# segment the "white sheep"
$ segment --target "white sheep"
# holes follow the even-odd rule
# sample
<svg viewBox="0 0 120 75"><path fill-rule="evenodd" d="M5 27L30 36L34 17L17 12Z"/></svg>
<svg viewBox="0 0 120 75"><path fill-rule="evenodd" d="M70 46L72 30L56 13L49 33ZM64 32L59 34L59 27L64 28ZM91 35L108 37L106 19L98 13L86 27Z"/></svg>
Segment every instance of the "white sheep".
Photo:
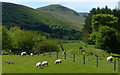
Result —
<svg viewBox="0 0 120 75"><path fill-rule="evenodd" d="M27 55L27 52L22 52L21 55L24 56L22 55Z"/></svg>
<svg viewBox="0 0 120 75"><path fill-rule="evenodd" d="M59 59L55 61L54 64L61 63L63 62L61 61L63 60Z"/></svg>
<svg viewBox="0 0 120 75"><path fill-rule="evenodd" d="M38 62L36 65L36 67L39 67L37 68L41 67L41 62Z"/></svg>
<svg viewBox="0 0 120 75"><path fill-rule="evenodd" d="M112 61L113 59L112 55L111 57L110 55L108 58L107 56L107 61Z"/></svg>
<svg viewBox="0 0 120 75"><path fill-rule="evenodd" d="M31 56L33 56L33 53L30 53Z"/></svg>
<svg viewBox="0 0 120 75"><path fill-rule="evenodd" d="M62 55L66 54L65 50L64 52L63 50Z"/></svg>
<svg viewBox="0 0 120 75"><path fill-rule="evenodd" d="M43 61L41 65L42 66L46 65L47 67L48 65L48 61Z"/></svg>

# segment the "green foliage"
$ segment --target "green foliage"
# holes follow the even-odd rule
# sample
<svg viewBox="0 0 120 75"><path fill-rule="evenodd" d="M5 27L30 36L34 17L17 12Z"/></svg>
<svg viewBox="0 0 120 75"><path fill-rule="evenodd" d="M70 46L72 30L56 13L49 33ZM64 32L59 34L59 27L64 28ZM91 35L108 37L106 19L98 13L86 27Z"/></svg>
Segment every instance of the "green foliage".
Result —
<svg viewBox="0 0 120 75"><path fill-rule="evenodd" d="M120 51L119 50L120 46L119 48L120 43L117 36L119 35L116 34L116 30L107 26L102 26L98 28L100 29L99 30L96 36L96 45L97 47L102 49L107 50L110 52L115 52L119 53Z"/></svg>
<svg viewBox="0 0 120 75"><path fill-rule="evenodd" d="M8 43L9 42L5 40L6 44L5 43L5 48L3 43L3 50L13 50L11 51L17 54L20 54L20 52L25 51L29 53L32 52L39 53L44 52L41 50L47 51L45 52L52 51L57 51L60 49L56 46L58 45L52 41L50 41L43 36L40 35L39 32L31 31L21 30L20 27L14 26L16 27L11 27L10 30L8 30L4 27L3 25L4 30L2 31L4 31L7 30L7 35L8 36L10 37L5 38L3 37L3 39L5 39L10 38L10 42ZM6 36L6 33L4 32L3 32L3 36L5 36ZM9 47L9 43L11 46L12 47Z"/></svg>
<svg viewBox="0 0 120 75"><path fill-rule="evenodd" d="M8 29L4 26L2 26L2 49L5 50L9 49L11 46L11 39L8 34Z"/></svg>
<svg viewBox="0 0 120 75"><path fill-rule="evenodd" d="M92 18L92 27L93 31L98 31L98 30L100 26L105 26L103 25L115 28L117 23L118 23L118 18L112 15L108 14L97 14L99 15L94 15Z"/></svg>
<svg viewBox="0 0 120 75"><path fill-rule="evenodd" d="M85 21L85 25L83 27L83 35L84 33L83 37L83 41L89 42L89 37L93 30L92 29L92 18L94 15L101 14L108 14L113 15L118 18L118 23L116 24L114 25L116 26L112 25L113 26L109 25L111 27L115 27L115 29L117 29L120 33L120 25L119 27L120 23L120 13L119 15L120 11L120 10L112 9L114 10L112 10L106 6L107 7L101 8L97 7L99 8L93 8L88 15L88 16ZM104 16L103 19L104 21ZM108 21L109 21L109 20L108 19ZM97 23L97 22L96 21L96 23ZM103 23L104 23L104 22L103 21ZM108 24L108 23L107 22L107 24ZM106 25L106 24L105 23L105 25Z"/></svg>
<svg viewBox="0 0 120 75"><path fill-rule="evenodd" d="M59 48L54 41L46 40L47 41L36 42L33 48L33 52L34 50L36 54L38 51L39 53L48 52L59 51Z"/></svg>
<svg viewBox="0 0 120 75"><path fill-rule="evenodd" d="M89 37L90 41L90 42L95 43L96 47L99 48L106 50L108 50L108 52L114 52L119 53L119 51L118 51L120 47L119 48L120 42L119 43L120 39L118 37L118 33L119 33L117 29L115 28L119 25L117 25L118 21L118 18L112 15L106 14L97 14L99 15L94 15L92 19L92 29L93 31L90 35L90 39Z"/></svg>

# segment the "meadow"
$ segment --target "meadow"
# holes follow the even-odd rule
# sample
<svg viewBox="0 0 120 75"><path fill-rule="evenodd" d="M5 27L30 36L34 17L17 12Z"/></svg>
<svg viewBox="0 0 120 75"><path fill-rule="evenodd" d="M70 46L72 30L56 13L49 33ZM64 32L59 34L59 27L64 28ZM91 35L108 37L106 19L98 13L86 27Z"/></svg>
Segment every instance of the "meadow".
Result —
<svg viewBox="0 0 120 75"><path fill-rule="evenodd" d="M66 59L65 61L64 58L64 54L63 56L62 51L58 53L58 58L56 56L56 52L52 52L50 57L49 53L45 53L45 57L44 54L37 55L33 56L27 55L28 56L12 55L3 55L2 58L2 67L3 65L2 72L5 73L116 73L118 72L118 68L117 66L115 72L114 70L114 66L113 62L111 63L107 61L106 60L107 56L109 56L109 54L104 51L103 51L99 49L95 49L93 45L88 45L84 43L80 42L82 43L65 43L63 46L66 52L67 52ZM45 61L46 60L49 62L49 66L47 67L43 67L43 69L39 68L37 68L35 67L36 63L40 61L40 62ZM83 64L83 55L80 49L79 48L81 45L85 51L86 55L86 62L87 63ZM95 56L88 53L86 52L91 51L93 53L98 55L100 59L98 63L99 63L98 68L96 65L96 58ZM62 64L54 64L54 62L56 59L62 59ZM14 64L6 64L6 62L14 62ZM75 54L75 58L76 56L74 63L73 60L73 54ZM88 47L85 47L86 46ZM118 64L117 65L118 67Z"/></svg>

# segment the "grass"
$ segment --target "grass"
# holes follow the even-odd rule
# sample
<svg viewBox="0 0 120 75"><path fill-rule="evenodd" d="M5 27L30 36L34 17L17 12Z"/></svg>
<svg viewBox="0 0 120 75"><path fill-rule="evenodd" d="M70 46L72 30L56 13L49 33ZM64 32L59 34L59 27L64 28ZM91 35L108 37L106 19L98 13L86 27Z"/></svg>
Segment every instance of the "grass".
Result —
<svg viewBox="0 0 120 75"><path fill-rule="evenodd" d="M79 43L65 43L63 46L67 53L67 60L63 60L62 64L56 64L55 66L54 62L57 58L56 57L56 52L52 52L50 58L49 53L45 53L45 56L43 56L43 54L32 56L26 55L28 56L12 55L3 55L2 58L3 59L2 62L2 67L3 65L2 72L5 73L116 73L118 72L118 66L115 72L113 69L113 63L107 62L106 59L108 55L109 57L109 54L104 51L100 49L95 49L93 45L89 45L81 42ZM39 69L35 67L35 64L40 61L40 62L45 61L46 59L49 63L49 66L42 69L39 68ZM99 60L99 65L100 66L96 67L96 58L95 56L88 53L89 52L91 51L94 54L98 55L100 59L101 58L103 59ZM83 64L83 52L82 54L81 50L85 50L84 52L86 55L86 64ZM62 52L59 52L59 57L60 59L64 59L64 54L63 56ZM76 57L75 62L73 62L73 55L74 53ZM6 64L6 62L13 62L16 64ZM81 47L82 45L83 49L79 49L79 47ZM118 65L118 63L117 62L117 67Z"/></svg>
<svg viewBox="0 0 120 75"><path fill-rule="evenodd" d="M3 55L3 63L2 61L3 67L2 72L5 73L115 73L118 71L113 71L113 63L110 63L103 60L104 61L99 61L99 66L97 69L96 64L95 57L94 60L90 60L91 58L93 59L93 57L86 57L86 64L83 64L82 60L82 56L78 57L77 55L76 62L73 62L71 57L70 59L70 56L67 57L67 60L63 60L62 64L56 64L55 66L54 62L56 59L56 57L52 55L52 57L49 57L48 55L44 57L43 55L35 56L28 56L12 55ZM49 62L49 66L47 67L42 68L44 69L39 69L35 67L35 64L39 61L43 61L46 60ZM16 64L7 64L5 63L9 61L11 61L15 63ZM59 57L59 58L63 58L61 57L63 56Z"/></svg>

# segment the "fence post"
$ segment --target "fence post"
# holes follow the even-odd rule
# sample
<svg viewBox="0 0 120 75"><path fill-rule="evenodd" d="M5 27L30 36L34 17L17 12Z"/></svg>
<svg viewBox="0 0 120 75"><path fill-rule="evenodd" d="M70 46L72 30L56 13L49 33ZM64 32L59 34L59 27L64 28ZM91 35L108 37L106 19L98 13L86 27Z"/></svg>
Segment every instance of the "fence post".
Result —
<svg viewBox="0 0 120 75"><path fill-rule="evenodd" d="M85 53L83 53L83 64L85 64Z"/></svg>
<svg viewBox="0 0 120 75"><path fill-rule="evenodd" d="M58 59L58 52L56 52L56 56Z"/></svg>
<svg viewBox="0 0 120 75"><path fill-rule="evenodd" d="M114 72L116 69L116 59L114 59Z"/></svg>
<svg viewBox="0 0 120 75"><path fill-rule="evenodd" d="M98 55L96 58L96 65L98 68Z"/></svg>
<svg viewBox="0 0 120 75"><path fill-rule="evenodd" d="M51 57L51 52L49 52L49 56Z"/></svg>
<svg viewBox="0 0 120 75"><path fill-rule="evenodd" d="M64 54L64 58L66 61L66 51Z"/></svg>
<svg viewBox="0 0 120 75"><path fill-rule="evenodd" d="M73 62L75 62L75 53L73 56Z"/></svg>

